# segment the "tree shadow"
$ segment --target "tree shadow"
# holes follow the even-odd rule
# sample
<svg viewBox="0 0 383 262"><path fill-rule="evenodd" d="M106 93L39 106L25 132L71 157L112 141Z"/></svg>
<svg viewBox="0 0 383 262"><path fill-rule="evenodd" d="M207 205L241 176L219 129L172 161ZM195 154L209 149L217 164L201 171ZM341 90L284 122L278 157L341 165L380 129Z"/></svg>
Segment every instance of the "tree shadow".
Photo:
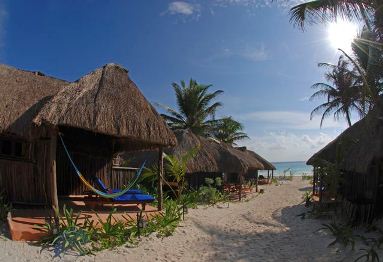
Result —
<svg viewBox="0 0 383 262"><path fill-rule="evenodd" d="M312 190L312 186L306 186L308 187L299 188L298 190L302 192L308 191Z"/></svg>
<svg viewBox="0 0 383 262"><path fill-rule="evenodd" d="M358 252L352 252L348 249L344 250L337 246L327 247L333 241L333 237L323 231L318 231L324 221L313 219L303 219L297 215L309 210L302 204L287 207L277 210L272 213L272 220L261 220L250 215L243 215L240 227L247 230L236 228L236 223L229 228L223 228L213 224L208 225L196 224L198 228L206 233L213 238L210 245L214 251L211 255L211 260L218 261L326 261L350 261L350 258L355 256Z"/></svg>

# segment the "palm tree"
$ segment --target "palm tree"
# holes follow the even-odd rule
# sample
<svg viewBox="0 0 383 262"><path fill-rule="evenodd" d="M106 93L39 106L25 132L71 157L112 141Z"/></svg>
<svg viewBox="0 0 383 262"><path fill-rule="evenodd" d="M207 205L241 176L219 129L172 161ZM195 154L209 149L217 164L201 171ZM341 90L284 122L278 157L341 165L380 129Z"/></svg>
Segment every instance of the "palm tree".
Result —
<svg viewBox="0 0 383 262"><path fill-rule="evenodd" d="M249 138L247 134L243 132L243 125L240 123L232 119L232 117L226 117L217 121L216 125L213 132L213 136L219 140L223 142L227 143L231 145L235 145L236 143L234 142Z"/></svg>
<svg viewBox="0 0 383 262"><path fill-rule="evenodd" d="M355 71L359 74L359 79L363 89L361 94L365 104L369 103L373 106L381 103L379 96L382 90L381 85L383 77L382 69L383 65L382 60L383 24L383 15L382 0L315 0L300 4L290 9L290 21L295 24L303 28L306 23L312 24L313 23L335 21L340 18L351 20L355 19L364 21L365 25L360 35L354 40L353 49L353 57L340 50L343 54L351 63L355 67Z"/></svg>
<svg viewBox="0 0 383 262"><path fill-rule="evenodd" d="M354 72L349 69L350 65L341 55L336 66L334 65L326 63L321 63L317 66L330 68L332 70L325 74L325 79L333 85L325 83L316 83L311 87L315 89L320 89L311 96L310 100L320 97L326 97L327 101L314 109L311 113L310 119L312 119L314 115L320 112L323 112L320 124L321 128L325 118L329 116L332 112L334 114L334 118L338 120L341 117L345 116L350 127L351 125L351 112L354 110L358 112L361 117L363 114L360 98L360 87L357 82L357 79Z"/></svg>
<svg viewBox="0 0 383 262"><path fill-rule="evenodd" d="M173 83L172 85L176 95L178 111L169 107L163 106L166 110L168 114L162 114L168 124L173 130L182 129L189 129L194 133L198 135L207 135L210 131L216 120L214 120L214 115L216 111L222 104L219 102L212 102L216 97L224 91L218 90L211 93L210 94L209 89L212 85L201 85L191 78L188 87L183 80L180 85Z"/></svg>
<svg viewBox="0 0 383 262"><path fill-rule="evenodd" d="M366 25L371 32L373 26L381 30L380 24L381 16L381 10L382 0L313 0L295 6L290 9L290 21L295 24L303 28L305 23L314 24L312 23L335 21L340 18L349 20L356 19L363 19Z"/></svg>

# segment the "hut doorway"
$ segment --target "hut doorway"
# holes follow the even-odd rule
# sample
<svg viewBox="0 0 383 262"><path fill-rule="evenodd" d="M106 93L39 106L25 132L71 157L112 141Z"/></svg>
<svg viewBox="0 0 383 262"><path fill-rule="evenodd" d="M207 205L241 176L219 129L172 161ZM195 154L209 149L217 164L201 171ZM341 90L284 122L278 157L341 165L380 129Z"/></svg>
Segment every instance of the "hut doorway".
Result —
<svg viewBox="0 0 383 262"><path fill-rule="evenodd" d="M106 182L109 187L110 176L112 169L113 145L113 138L106 136L92 133L82 130L71 128L60 128L60 130L64 136L65 142L74 161L88 182L94 181L95 176ZM59 196L82 195L88 190L84 184L80 180L73 169L61 143L58 140L56 154L57 168L57 192Z"/></svg>

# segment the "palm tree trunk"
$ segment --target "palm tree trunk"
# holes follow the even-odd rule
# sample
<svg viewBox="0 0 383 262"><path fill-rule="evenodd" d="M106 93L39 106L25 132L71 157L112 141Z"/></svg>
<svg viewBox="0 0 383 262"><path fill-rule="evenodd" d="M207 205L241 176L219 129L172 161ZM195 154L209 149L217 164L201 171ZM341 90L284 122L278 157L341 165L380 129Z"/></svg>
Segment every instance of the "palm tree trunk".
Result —
<svg viewBox="0 0 383 262"><path fill-rule="evenodd" d="M346 117L349 127L353 126L352 125L350 118L350 114L348 110L346 113Z"/></svg>

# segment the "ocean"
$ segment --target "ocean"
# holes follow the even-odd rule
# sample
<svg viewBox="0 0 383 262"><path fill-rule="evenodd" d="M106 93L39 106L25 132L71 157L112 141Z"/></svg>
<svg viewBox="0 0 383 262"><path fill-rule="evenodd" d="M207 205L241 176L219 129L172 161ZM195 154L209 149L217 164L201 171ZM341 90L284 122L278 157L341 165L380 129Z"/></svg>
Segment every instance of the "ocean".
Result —
<svg viewBox="0 0 383 262"><path fill-rule="evenodd" d="M313 171L313 170L312 166L306 165L306 161L298 161L294 162L275 162L271 163L278 169L274 171L274 176L279 176L288 175L292 174L293 176L312 175ZM260 171L259 174L266 175L267 175L267 171Z"/></svg>

